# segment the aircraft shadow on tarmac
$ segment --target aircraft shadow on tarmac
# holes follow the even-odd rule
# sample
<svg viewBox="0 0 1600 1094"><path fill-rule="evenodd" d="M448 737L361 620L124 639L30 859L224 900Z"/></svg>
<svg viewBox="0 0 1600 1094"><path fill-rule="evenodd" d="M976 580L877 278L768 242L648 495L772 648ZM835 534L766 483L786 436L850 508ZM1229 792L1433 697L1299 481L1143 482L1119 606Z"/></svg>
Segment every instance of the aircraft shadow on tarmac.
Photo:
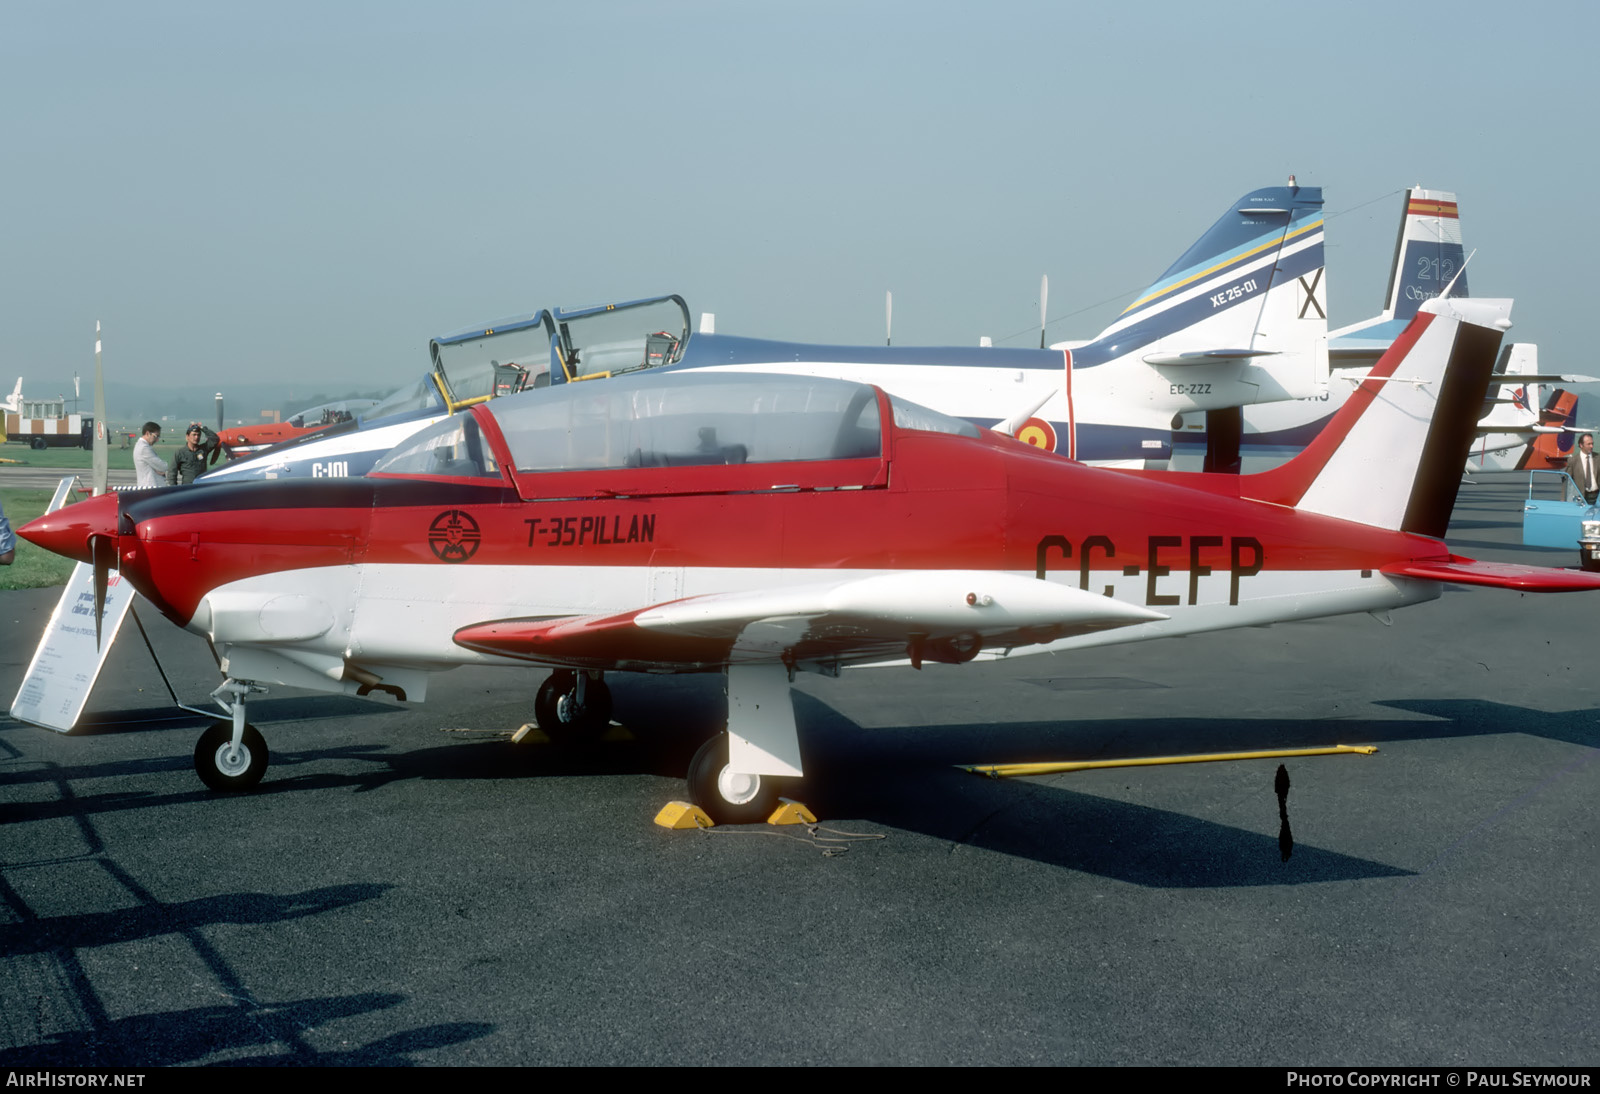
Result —
<svg viewBox="0 0 1600 1094"><path fill-rule="evenodd" d="M1263 830L1254 832L1033 781L983 779L957 769L957 765L1063 759L1099 759L1411 741L1522 733L1592 748L1600 746L1600 721L1592 709L1553 713L1475 700L1390 700L1376 704L1421 715L1427 719L1123 719L862 729L813 697L803 697L796 703L806 735L808 772L816 786L808 801L820 815L861 817L965 844L1144 885L1163 888L1299 884L1307 882L1408 875L1411 871L1298 844L1289 865L1280 861L1271 787L1263 785Z"/></svg>
<svg viewBox="0 0 1600 1094"><path fill-rule="evenodd" d="M935 726L861 727L814 696L796 692L796 708L807 765L806 801L822 817L866 820L946 841L1159 888L1273 885L1404 875L1407 871L1299 843L1288 866L1280 861L1271 788L1263 786L1262 830L1248 831L1175 812L1079 792L1055 782L983 779L957 769L958 765L1052 759L1098 759L1426 740L1522 733L1589 747L1600 746L1596 711L1545 712L1479 700L1388 700L1377 704L1422 716L1416 719L1354 719L1116 718ZM250 797L344 788L370 792L399 779L481 780L631 774L681 778L720 701L714 679L675 686L671 702L618 689L617 716L632 731L573 753L549 745L508 743L509 730L471 732L434 747L402 749L385 740L320 748L275 750L268 778ZM89 815L214 797L199 787L173 794L113 793L6 805L10 819ZM67 766L47 765L7 775L5 782L46 781L55 783L190 766L186 752L168 758Z"/></svg>
<svg viewBox="0 0 1600 1094"><path fill-rule="evenodd" d="M84 711L68 736L89 736L182 728L202 728L213 724L213 720L187 710L166 705L159 707L134 707L111 710ZM308 717L344 719L391 713L404 709L397 706L338 696L319 696L312 700L296 696L254 700L250 705L250 720L265 723ZM215 719L224 720L228 717L218 709ZM191 704L203 710L208 704L202 701ZM0 714L0 727L4 726L6 719Z"/></svg>

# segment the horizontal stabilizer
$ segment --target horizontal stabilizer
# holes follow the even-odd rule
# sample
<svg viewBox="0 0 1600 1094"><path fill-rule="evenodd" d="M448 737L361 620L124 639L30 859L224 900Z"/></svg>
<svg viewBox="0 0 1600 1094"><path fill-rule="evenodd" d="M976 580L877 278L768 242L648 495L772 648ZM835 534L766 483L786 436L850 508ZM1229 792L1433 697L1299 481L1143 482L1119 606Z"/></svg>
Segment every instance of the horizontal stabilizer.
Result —
<svg viewBox="0 0 1600 1094"><path fill-rule="evenodd" d="M984 647L1013 647L1054 641L1058 638L1167 618L1160 613L1064 585L1009 574L961 571L908 571L798 586L693 597L615 616L493 620L460 629L453 638L457 644L480 652L577 667L622 666L638 662L684 666L711 666L732 663L858 662L910 656L913 660L956 661L968 659Z"/></svg>
<svg viewBox="0 0 1600 1094"><path fill-rule="evenodd" d="M1600 383L1600 377L1578 374L1545 374L1539 373L1517 374L1504 373L1495 375L1495 383L1508 384L1514 381L1519 384L1524 383Z"/></svg>
<svg viewBox="0 0 1600 1094"><path fill-rule="evenodd" d="M1247 360L1253 358L1277 355L1278 351L1238 348L1183 352L1175 354L1152 354L1144 356L1142 360L1147 364L1162 366L1176 366L1210 364L1232 360Z"/></svg>
<svg viewBox="0 0 1600 1094"><path fill-rule="evenodd" d="M1564 592L1590 590L1600 590L1600 573L1479 561L1452 554L1447 560L1421 560L1384 566L1381 572L1387 576L1412 578L1517 590L1527 592Z"/></svg>

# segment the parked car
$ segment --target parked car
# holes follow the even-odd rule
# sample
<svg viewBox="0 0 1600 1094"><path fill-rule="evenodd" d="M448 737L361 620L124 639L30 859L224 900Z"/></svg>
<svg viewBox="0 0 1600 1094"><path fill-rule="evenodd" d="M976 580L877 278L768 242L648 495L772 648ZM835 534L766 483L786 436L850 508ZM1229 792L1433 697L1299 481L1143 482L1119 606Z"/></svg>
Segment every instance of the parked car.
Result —
<svg viewBox="0 0 1600 1094"><path fill-rule="evenodd" d="M1580 550L1580 563L1584 570L1600 571L1600 507L1587 504L1575 483L1564 470L1529 470L1528 492L1524 503L1522 542L1527 546L1568 547L1576 543Z"/></svg>

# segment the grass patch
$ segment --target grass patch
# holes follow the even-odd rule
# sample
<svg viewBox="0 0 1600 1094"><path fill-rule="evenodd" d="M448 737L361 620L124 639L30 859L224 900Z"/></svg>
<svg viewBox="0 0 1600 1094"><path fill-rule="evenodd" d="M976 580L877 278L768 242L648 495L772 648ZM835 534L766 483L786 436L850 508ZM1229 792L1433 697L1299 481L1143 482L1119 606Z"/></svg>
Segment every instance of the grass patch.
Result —
<svg viewBox="0 0 1600 1094"><path fill-rule="evenodd" d="M80 448L50 448L34 450L21 443L8 443L0 447L0 459L31 467L88 470L92 467L93 452ZM108 468L114 470L133 470L132 450L113 447L108 450ZM155 451L170 464L172 452L177 446L158 444Z"/></svg>
<svg viewBox="0 0 1600 1094"><path fill-rule="evenodd" d="M17 536L16 557L11 566L0 567L0 590L8 590L65 585L72 572L75 562L37 547ZM13 531L45 512L53 492L48 490L0 488L0 504L11 524Z"/></svg>

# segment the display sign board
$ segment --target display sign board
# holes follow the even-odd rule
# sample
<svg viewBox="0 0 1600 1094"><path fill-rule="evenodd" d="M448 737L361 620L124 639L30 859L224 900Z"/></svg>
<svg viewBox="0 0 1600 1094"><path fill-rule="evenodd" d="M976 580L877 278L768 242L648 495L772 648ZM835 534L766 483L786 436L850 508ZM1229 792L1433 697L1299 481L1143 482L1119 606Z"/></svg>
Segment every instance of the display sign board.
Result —
<svg viewBox="0 0 1600 1094"><path fill-rule="evenodd" d="M77 722L136 594L131 584L114 571L109 573L100 640L96 642L93 565L78 563L51 617L9 712L13 718L68 733ZM74 480L66 479L60 484L48 511L53 511L64 502Z"/></svg>

